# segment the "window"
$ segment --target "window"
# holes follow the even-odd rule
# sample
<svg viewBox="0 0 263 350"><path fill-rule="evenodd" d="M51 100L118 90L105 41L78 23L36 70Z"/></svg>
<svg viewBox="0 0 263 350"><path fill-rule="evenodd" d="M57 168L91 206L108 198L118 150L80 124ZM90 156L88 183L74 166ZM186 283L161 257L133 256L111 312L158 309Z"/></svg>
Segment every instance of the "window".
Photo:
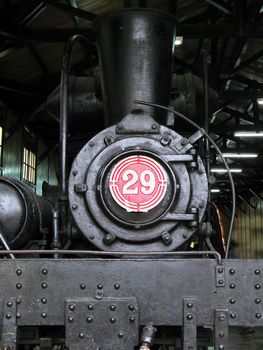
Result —
<svg viewBox="0 0 263 350"><path fill-rule="evenodd" d="M23 153L22 172L22 179L34 185L36 184L36 154L32 151L25 147L24 146Z"/></svg>

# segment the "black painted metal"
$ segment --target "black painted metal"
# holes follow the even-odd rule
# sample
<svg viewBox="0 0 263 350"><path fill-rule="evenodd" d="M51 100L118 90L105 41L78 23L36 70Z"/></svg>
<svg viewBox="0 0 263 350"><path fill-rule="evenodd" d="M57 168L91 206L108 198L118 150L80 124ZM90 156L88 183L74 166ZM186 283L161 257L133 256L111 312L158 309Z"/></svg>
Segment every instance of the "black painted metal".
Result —
<svg viewBox="0 0 263 350"><path fill-rule="evenodd" d="M146 9L131 9L117 13L100 17L94 22L94 29L96 33L100 57L102 73L102 81L104 97L104 105L106 117L106 125L109 126L118 122L135 108L134 99L139 99L168 105L170 101L170 93L175 34L176 23L174 17L168 14ZM151 107L145 109L158 121L164 123L166 113L160 112L156 113Z"/></svg>
<svg viewBox="0 0 263 350"><path fill-rule="evenodd" d="M263 326L263 313L261 291L263 280L262 261L250 260L223 260L222 265L211 259L190 259L185 260L170 258L132 258L128 259L30 259L2 260L0 267L0 276L5 279L5 283L1 283L0 288L1 299L0 308L0 318L7 327L12 326L12 339L5 340L6 344L15 344L15 326L66 326L66 341L70 345L73 341L77 344L69 349L81 349L81 344L95 340L96 345L106 350L110 344L116 345L116 349L131 350L138 339L138 326L152 322L155 327L163 325L170 326L181 326L189 337L185 338L185 346L195 346L197 326L215 326L215 340L218 347L222 345L227 350L227 334L228 326L244 325ZM216 286L216 274L224 274L225 270L225 286ZM16 319L12 309L15 305L16 300ZM104 332L108 337L98 336ZM7 316L10 308L11 317Z"/></svg>
<svg viewBox="0 0 263 350"><path fill-rule="evenodd" d="M50 233L51 231L52 206L50 202L43 197L39 197L26 185L20 181L13 179L4 177L0 177L0 221L2 233L8 244L10 244L11 248L20 248L27 244L30 239L39 237L39 233L46 234Z"/></svg>

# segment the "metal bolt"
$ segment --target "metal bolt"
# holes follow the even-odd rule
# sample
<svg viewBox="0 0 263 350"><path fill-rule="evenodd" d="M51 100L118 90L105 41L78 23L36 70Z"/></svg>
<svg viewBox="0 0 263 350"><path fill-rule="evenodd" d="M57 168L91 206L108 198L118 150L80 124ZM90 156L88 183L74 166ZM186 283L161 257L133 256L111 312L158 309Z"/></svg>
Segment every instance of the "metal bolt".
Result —
<svg viewBox="0 0 263 350"><path fill-rule="evenodd" d="M194 307L193 306L193 303L189 303L191 302L187 303L187 307L190 308Z"/></svg>
<svg viewBox="0 0 263 350"><path fill-rule="evenodd" d="M75 306L73 305L69 305L69 309L70 311L74 311L75 310Z"/></svg>
<svg viewBox="0 0 263 350"><path fill-rule="evenodd" d="M133 311L135 308L135 306L133 305L129 305L128 307L130 311Z"/></svg>
<svg viewBox="0 0 263 350"><path fill-rule="evenodd" d="M181 142L182 147L183 146L187 145L188 141L186 139L182 139Z"/></svg>
<svg viewBox="0 0 263 350"><path fill-rule="evenodd" d="M46 289L48 287L47 283L43 282L45 283L42 283L41 287L42 285L42 289Z"/></svg>
<svg viewBox="0 0 263 350"><path fill-rule="evenodd" d="M255 301L256 304L260 304L261 303L261 299L260 298L256 298Z"/></svg>
<svg viewBox="0 0 263 350"><path fill-rule="evenodd" d="M18 269L17 268L16 273L18 276L22 275L22 270L20 269Z"/></svg>
<svg viewBox="0 0 263 350"><path fill-rule="evenodd" d="M255 286L255 290L256 288L257 290L261 288L261 285L260 284L256 284Z"/></svg>
<svg viewBox="0 0 263 350"><path fill-rule="evenodd" d="M86 285L82 283L80 285L80 289L84 290L86 287Z"/></svg>
<svg viewBox="0 0 263 350"><path fill-rule="evenodd" d="M229 272L232 276L233 275L235 274L235 269L230 269Z"/></svg>
<svg viewBox="0 0 263 350"><path fill-rule="evenodd" d="M22 284L18 283L17 282L16 287L17 289L21 289L22 288Z"/></svg>
<svg viewBox="0 0 263 350"><path fill-rule="evenodd" d="M88 307L89 310L93 310L93 305L91 304L89 304Z"/></svg>
<svg viewBox="0 0 263 350"><path fill-rule="evenodd" d="M135 322L135 318L134 317L130 317L129 320L132 324L133 323Z"/></svg>
<svg viewBox="0 0 263 350"><path fill-rule="evenodd" d="M193 315L191 314L187 314L186 319L187 317L187 320L191 321L193 319Z"/></svg>
<svg viewBox="0 0 263 350"><path fill-rule="evenodd" d="M124 334L123 330L122 332L121 330L118 334L119 339L120 338L123 338Z"/></svg>
<svg viewBox="0 0 263 350"><path fill-rule="evenodd" d="M223 273L223 268L221 267L219 268L218 269L218 273Z"/></svg>
<svg viewBox="0 0 263 350"><path fill-rule="evenodd" d="M157 125L156 124L152 124L152 129L155 130L157 129Z"/></svg>
<svg viewBox="0 0 263 350"><path fill-rule="evenodd" d="M228 301L232 304L236 303L235 302L235 299L233 298L232 298Z"/></svg>
<svg viewBox="0 0 263 350"><path fill-rule="evenodd" d="M41 301L44 305L45 304L47 303L47 299L46 298L42 298Z"/></svg>
<svg viewBox="0 0 263 350"><path fill-rule="evenodd" d="M224 282L224 280L223 279L219 279L218 282L218 284L222 285Z"/></svg>
<svg viewBox="0 0 263 350"><path fill-rule="evenodd" d="M79 207L75 204L73 206L72 204L72 209L75 210Z"/></svg>
<svg viewBox="0 0 263 350"><path fill-rule="evenodd" d="M256 275L259 275L260 274L260 270L258 269L256 269L255 272Z"/></svg>
<svg viewBox="0 0 263 350"><path fill-rule="evenodd" d="M103 291L101 290L97 290L96 293L98 296L102 296L103 295Z"/></svg>
<svg viewBox="0 0 263 350"><path fill-rule="evenodd" d="M41 317L44 318L48 317L47 316L47 313L43 312L42 314L41 312Z"/></svg>
<svg viewBox="0 0 263 350"><path fill-rule="evenodd" d="M219 345L219 350L224 350L224 345L222 344Z"/></svg>
<svg viewBox="0 0 263 350"><path fill-rule="evenodd" d="M20 304L21 303L21 299L19 298L16 300L16 304Z"/></svg>
<svg viewBox="0 0 263 350"><path fill-rule="evenodd" d="M93 317L89 316L91 317L87 317L87 321L88 323L92 323L93 321Z"/></svg>
<svg viewBox="0 0 263 350"><path fill-rule="evenodd" d="M257 313L256 316L257 319L260 319L261 318L261 314L259 313Z"/></svg>
<svg viewBox="0 0 263 350"><path fill-rule="evenodd" d="M104 240L103 238L104 243L109 245L110 244L113 242L114 242L115 238L112 234L107 234L104 236Z"/></svg>
<svg viewBox="0 0 263 350"><path fill-rule="evenodd" d="M16 318L19 319L21 318L21 314L17 312L16 314Z"/></svg>
<svg viewBox="0 0 263 350"><path fill-rule="evenodd" d="M171 244L172 242L172 238L170 234L171 233L166 232L162 234L162 236L163 242L167 245Z"/></svg>
<svg viewBox="0 0 263 350"><path fill-rule="evenodd" d="M112 324L116 322L116 318L115 317L111 317L110 320L110 321Z"/></svg>
<svg viewBox="0 0 263 350"><path fill-rule="evenodd" d="M10 307L14 306L13 305L13 303L11 302L7 302L7 306Z"/></svg>
<svg viewBox="0 0 263 350"><path fill-rule="evenodd" d="M232 312L230 314L230 318L235 319L236 318L236 314Z"/></svg>
<svg viewBox="0 0 263 350"><path fill-rule="evenodd" d="M5 319L11 319L12 315L9 313L7 313L5 317L7 318Z"/></svg>
<svg viewBox="0 0 263 350"><path fill-rule="evenodd" d="M92 140L90 143L89 141L89 146L92 147L94 146L94 142Z"/></svg>
<svg viewBox="0 0 263 350"><path fill-rule="evenodd" d="M235 287L236 287L234 283L231 283L229 287L231 288L229 289L235 289Z"/></svg>
<svg viewBox="0 0 263 350"><path fill-rule="evenodd" d="M68 317L68 321L69 323L73 323L74 322L74 318L72 317Z"/></svg>
<svg viewBox="0 0 263 350"><path fill-rule="evenodd" d="M102 284L98 284L97 287L99 289L103 289L103 285Z"/></svg>
<svg viewBox="0 0 263 350"><path fill-rule="evenodd" d="M79 333L79 337L80 339L84 339L84 334L83 333Z"/></svg>
<svg viewBox="0 0 263 350"><path fill-rule="evenodd" d="M219 317L220 321L224 321L225 319L225 315L223 314L222 313Z"/></svg>
<svg viewBox="0 0 263 350"><path fill-rule="evenodd" d="M77 170L73 170L72 174L74 175L72 176L76 176L78 173L78 171Z"/></svg>
<svg viewBox="0 0 263 350"><path fill-rule="evenodd" d="M224 332L222 331L219 332L219 337L224 337Z"/></svg>
<svg viewBox="0 0 263 350"><path fill-rule="evenodd" d="M48 270L46 269L42 269L42 273L43 275L47 275L48 274Z"/></svg>
<svg viewBox="0 0 263 350"><path fill-rule="evenodd" d="M116 306L115 305L111 305L110 308L111 311L115 311L116 310Z"/></svg>
<svg viewBox="0 0 263 350"><path fill-rule="evenodd" d="M117 282L114 286L115 289L119 289L120 288L120 284L118 283Z"/></svg>

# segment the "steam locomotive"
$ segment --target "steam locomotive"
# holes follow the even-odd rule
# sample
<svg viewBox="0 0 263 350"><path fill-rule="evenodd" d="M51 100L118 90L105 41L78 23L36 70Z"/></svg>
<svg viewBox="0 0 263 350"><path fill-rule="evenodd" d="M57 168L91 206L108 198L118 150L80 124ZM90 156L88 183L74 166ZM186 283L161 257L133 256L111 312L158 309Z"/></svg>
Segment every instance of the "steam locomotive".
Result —
<svg viewBox="0 0 263 350"><path fill-rule="evenodd" d="M138 100L164 106L174 105L171 99L172 67L175 47L176 21L172 16L161 12L143 9L133 9L97 18L94 25L100 61L100 72L104 114L102 129L86 141L84 146L77 150L74 161L70 161L71 144L68 135L68 124L85 134L79 121L74 121L74 107L71 120L67 120L69 106L68 99L69 69L68 65L74 40L86 40L78 37L72 39L64 58L61 88L60 189L45 185L43 197L38 197L21 181L0 177L0 214L1 232L2 256L18 258L23 250L29 259L14 259L15 268L10 259L3 259L1 273L6 271L6 286L1 292L3 321L2 328L2 349L13 349L18 345L20 349L63 349L64 345L71 349L133 349L139 346L138 334L142 334L140 349L150 349L156 330L153 326L159 326L158 333L172 340L168 343L160 341L155 348L177 349L174 333L168 328L193 320L195 327L185 328L183 349L196 349L196 326L213 324L211 310L205 306L208 299L220 307L223 298L219 290L217 303L214 289L224 286L220 256L212 251L218 260L206 259L183 261L174 259L178 252L188 250L188 242L193 235L201 239L209 226L207 211L209 199L208 181L204 161L200 155L203 135L198 133L185 137L174 130L186 127L180 120L175 123L172 114L148 104L142 106ZM95 118L88 121L90 128L95 123L102 106L94 90L79 106L86 120L90 117L84 112L92 110ZM30 242L39 238L47 243L38 251L30 250ZM208 311L197 317L195 294L201 295L197 307ZM91 80L82 77L82 87L92 87ZM196 282L197 274L195 269L198 264L199 277L204 283ZM215 279L214 273L216 267L219 277ZM32 337L27 338L28 330L32 331ZM161 326L168 326L163 334ZM75 258L66 260L67 254ZM222 336L219 344L224 345ZM20 331L18 338L16 326ZM199 139L199 148L195 146Z"/></svg>

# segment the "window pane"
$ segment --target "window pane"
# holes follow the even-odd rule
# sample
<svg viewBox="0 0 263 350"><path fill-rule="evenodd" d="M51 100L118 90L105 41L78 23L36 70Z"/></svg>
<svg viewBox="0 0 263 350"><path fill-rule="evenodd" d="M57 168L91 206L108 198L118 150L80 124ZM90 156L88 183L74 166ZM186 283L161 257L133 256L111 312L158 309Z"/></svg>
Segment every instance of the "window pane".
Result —
<svg viewBox="0 0 263 350"><path fill-rule="evenodd" d="M23 151L23 159L22 176L23 180L25 180L33 184L35 184L36 178L36 154L30 150L29 150L25 147Z"/></svg>

